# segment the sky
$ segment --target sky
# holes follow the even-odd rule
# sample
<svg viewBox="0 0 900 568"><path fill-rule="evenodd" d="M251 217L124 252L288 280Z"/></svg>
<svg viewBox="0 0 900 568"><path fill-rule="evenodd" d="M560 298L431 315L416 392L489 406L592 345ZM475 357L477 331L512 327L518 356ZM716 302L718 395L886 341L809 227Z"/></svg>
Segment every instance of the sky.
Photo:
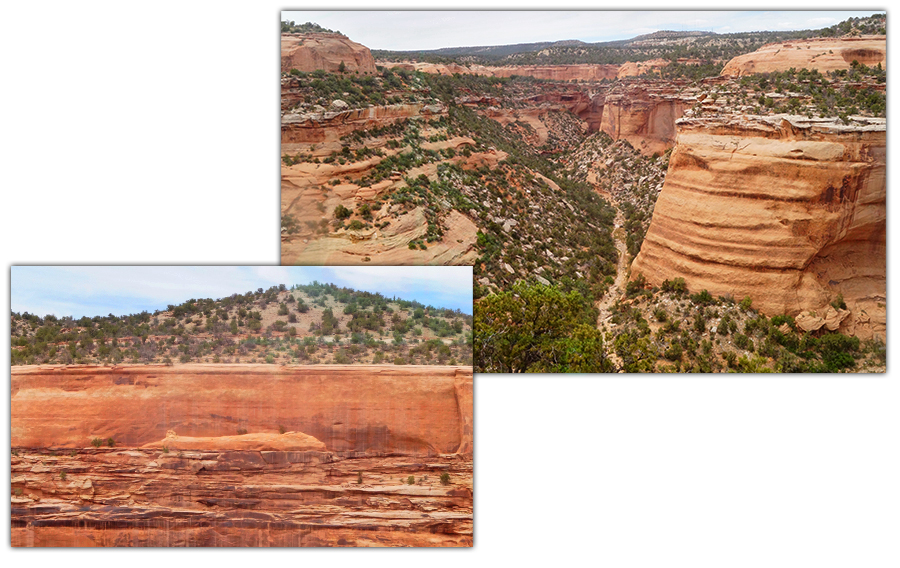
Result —
<svg viewBox="0 0 900 568"><path fill-rule="evenodd" d="M277 285L307 284L314 280L421 302L436 307L458 309L467 314L472 314L472 267L315 267L245 266L12 266L11 271L11 310L20 313L27 312L41 316L52 314L58 317L104 316L111 313L117 316L164 309L170 304L176 305L190 299L209 298L215 299Z"/></svg>
<svg viewBox="0 0 900 568"><path fill-rule="evenodd" d="M282 11L281 19L298 23L313 22L326 28L342 32L352 40L372 49L399 50L425 50L449 47L504 45L509 44L578 39L587 42L619 40L661 30L695 30L729 33L744 31L772 31L816 29L832 25L851 17L869 16L876 11L558 11L523 11Z"/></svg>

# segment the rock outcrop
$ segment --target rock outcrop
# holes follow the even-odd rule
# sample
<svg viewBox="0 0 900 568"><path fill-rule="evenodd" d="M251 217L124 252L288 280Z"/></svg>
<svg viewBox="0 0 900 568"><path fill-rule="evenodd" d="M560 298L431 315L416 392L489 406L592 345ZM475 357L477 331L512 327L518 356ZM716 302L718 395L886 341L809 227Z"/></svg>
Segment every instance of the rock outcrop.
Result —
<svg viewBox="0 0 900 568"><path fill-rule="evenodd" d="M472 370L460 367L211 365L157 366L108 367L66 366L12 367L12 461L12 546L471 546L473 542L473 437Z"/></svg>
<svg viewBox="0 0 900 568"><path fill-rule="evenodd" d="M280 428L314 437L332 451L377 451L422 454L453 453L464 443L455 381L459 377L471 379L471 368L376 365L322 365L300 366L195 364L170 367L155 365L109 367L52 365L14 368L12 374L12 421L11 444L16 447L85 448L95 438L113 438L118 445L137 447L161 441L171 429L185 437L234 436L240 429L248 434L278 433Z"/></svg>
<svg viewBox="0 0 900 568"><path fill-rule="evenodd" d="M337 73L343 63L345 73L358 73L362 75L376 74L375 62L368 48L350 40L345 36L335 33L286 33L281 35L281 72L289 72L292 68L304 72L312 72L320 69L330 73Z"/></svg>
<svg viewBox="0 0 900 568"><path fill-rule="evenodd" d="M865 36L845 38L817 38L805 40L794 40L766 45L754 52L735 57L726 64L721 75L732 76L742 76L756 73L781 72L791 68L800 69L814 69L823 73L843 69L849 69L854 60L867 66L886 65L886 36Z"/></svg>
<svg viewBox="0 0 900 568"><path fill-rule="evenodd" d="M839 322L841 330L866 338L885 335L886 216L885 119L860 119L851 125L783 116L679 120L676 145L644 244L631 269L632 278L641 273L654 285L682 276L692 291L707 290L716 296L752 297L754 306L768 314L826 313L830 304L841 293L852 314Z"/></svg>
<svg viewBox="0 0 900 568"><path fill-rule="evenodd" d="M412 118L437 118L447 114L447 108L440 104L408 103L343 110L326 111L302 114L286 113L282 116L281 131L282 144L339 142L341 137L355 131L379 127L400 120Z"/></svg>
<svg viewBox="0 0 900 568"><path fill-rule="evenodd" d="M684 115L685 111L693 101L676 93L676 88L671 85L663 85L652 82L624 83L604 96L600 130L606 133L615 140L625 139L636 149L647 155L664 152L674 145L676 133L675 122Z"/></svg>

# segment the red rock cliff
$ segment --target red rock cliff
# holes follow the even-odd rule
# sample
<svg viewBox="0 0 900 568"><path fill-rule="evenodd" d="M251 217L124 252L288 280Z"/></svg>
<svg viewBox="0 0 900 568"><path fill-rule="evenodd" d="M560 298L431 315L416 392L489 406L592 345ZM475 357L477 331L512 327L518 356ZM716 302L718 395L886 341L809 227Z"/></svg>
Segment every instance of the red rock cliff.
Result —
<svg viewBox="0 0 900 568"><path fill-rule="evenodd" d="M885 336L886 229L885 120L870 118L869 123L845 126L828 122L782 117L748 117L725 119L684 119L679 121L677 142L646 238L632 266L632 277L642 273L652 284L682 276L692 291L706 289L714 295L751 296L753 305L769 315L815 311L823 315L837 295L842 293L851 312L840 328L861 337Z"/></svg>
<svg viewBox="0 0 900 568"><path fill-rule="evenodd" d="M849 69L854 60L869 66L880 64L886 67L886 36L865 36L854 38L817 38L805 40L794 40L766 45L754 52L736 57L727 63L723 69L722 75L740 76L758 73L779 72L794 68L816 69L823 73L841 69Z"/></svg>
<svg viewBox="0 0 900 568"><path fill-rule="evenodd" d="M345 36L333 33L313 33L299 34L281 34L281 71L288 72L294 68L304 72L310 72L320 69L330 73L338 72L342 62L346 72L372 75L376 72L374 60L368 48L350 40Z"/></svg>
<svg viewBox="0 0 900 568"><path fill-rule="evenodd" d="M473 546L472 373L470 367L356 366L187 365L175 367L149 366L96 367L76 366L15 367L12 371L11 546L59 546ZM114 447L91 447L91 438L114 439Z"/></svg>
<svg viewBox="0 0 900 568"><path fill-rule="evenodd" d="M118 445L136 447L162 440L171 429L179 436L200 437L234 436L240 430L250 434L278 433L281 428L309 435L324 443L328 450L385 451L416 454L472 452L472 369L453 367L334 365L287 367L267 365L201 365L92 367L88 366L41 366L13 368L11 409L12 421L11 444L16 447L88 447L93 438L113 438Z"/></svg>

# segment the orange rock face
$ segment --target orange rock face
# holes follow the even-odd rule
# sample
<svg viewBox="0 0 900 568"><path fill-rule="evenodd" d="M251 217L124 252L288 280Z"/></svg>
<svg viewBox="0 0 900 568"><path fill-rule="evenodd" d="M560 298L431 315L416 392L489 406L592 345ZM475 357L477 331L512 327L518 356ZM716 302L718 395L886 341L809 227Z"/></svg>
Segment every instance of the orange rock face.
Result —
<svg viewBox="0 0 900 568"><path fill-rule="evenodd" d="M677 142L646 238L632 266L632 275L643 274L652 285L681 276L692 291L707 290L716 296L752 297L754 307L770 315L785 313L795 315L810 311L826 314L829 303L842 294L852 314L839 322L841 330L865 338L885 335L886 229L885 120L869 119L867 124L844 126L828 122L778 116L680 120Z"/></svg>
<svg viewBox="0 0 900 568"><path fill-rule="evenodd" d="M340 111L315 113L303 115L288 113L282 117L281 134L282 144L339 142L341 137L352 132L382 126L399 120L417 117L436 118L447 113L447 108L439 104L429 105L418 103L411 103L369 107Z"/></svg>
<svg viewBox="0 0 900 568"><path fill-rule="evenodd" d="M854 60L869 66L881 65L886 67L886 36L865 36L854 38L817 38L805 40L795 40L765 45L755 52L735 57L725 65L721 75L740 76L758 73L779 72L794 68L815 69L823 73L843 69L849 69Z"/></svg>
<svg viewBox="0 0 900 568"><path fill-rule="evenodd" d="M112 367L62 366L15 367L12 371L12 546L472 546L472 489L473 417L471 369L454 367L205 365ZM92 447L90 441L111 439L116 447Z"/></svg>
<svg viewBox="0 0 900 568"><path fill-rule="evenodd" d="M627 85L614 90L606 95L603 103L600 130L606 133L615 140L625 139L636 149L647 155L663 152L674 146L676 136L675 123L684 113L691 103L676 95L667 93L667 89L648 82L646 86L641 84Z"/></svg>
<svg viewBox="0 0 900 568"><path fill-rule="evenodd" d="M281 71L288 72L294 68L303 72L310 72L320 69L330 73L338 72L342 62L346 72L370 75L376 72L374 60L369 49L362 45L349 40L346 36L332 33L315 33L299 34L281 34Z"/></svg>
<svg viewBox="0 0 900 568"><path fill-rule="evenodd" d="M232 436L245 429L247 434L279 433L279 428L303 433L322 441L329 450L392 451L419 453L452 453L463 443L460 411L456 402L456 377L471 377L471 369L455 367L430 367L379 365L320 365L289 367L266 365L196 365L169 367L152 365L108 367L50 366L16 367L12 373L12 446L86 448L93 438L113 438L118 445L134 447L163 440L171 429L180 436L195 437Z"/></svg>

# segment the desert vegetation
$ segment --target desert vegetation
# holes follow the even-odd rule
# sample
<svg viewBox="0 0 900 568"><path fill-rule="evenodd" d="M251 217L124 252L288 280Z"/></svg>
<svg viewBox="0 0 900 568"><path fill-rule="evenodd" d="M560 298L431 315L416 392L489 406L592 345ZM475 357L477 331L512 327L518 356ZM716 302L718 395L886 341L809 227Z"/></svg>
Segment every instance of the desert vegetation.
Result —
<svg viewBox="0 0 900 568"><path fill-rule="evenodd" d="M188 363L350 364L368 363L472 365L472 315L383 295L315 282L307 285L277 286L218 299L194 299L150 313L75 318L11 313L12 364L83 364L150 363L173 365Z"/></svg>

